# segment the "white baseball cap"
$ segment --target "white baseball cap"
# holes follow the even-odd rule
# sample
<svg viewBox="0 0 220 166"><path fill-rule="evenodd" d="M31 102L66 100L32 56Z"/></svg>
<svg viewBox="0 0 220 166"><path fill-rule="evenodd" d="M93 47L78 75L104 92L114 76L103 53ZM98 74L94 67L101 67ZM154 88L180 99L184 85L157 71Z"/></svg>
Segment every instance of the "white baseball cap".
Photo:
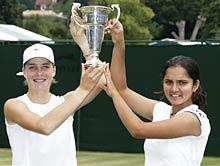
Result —
<svg viewBox="0 0 220 166"><path fill-rule="evenodd" d="M23 55L23 65L29 60L33 58L40 57L48 59L50 62L55 63L54 58L53 50L49 47L43 44L38 43L33 45L32 45L24 50Z"/></svg>
<svg viewBox="0 0 220 166"><path fill-rule="evenodd" d="M23 53L23 65L29 60L33 58L40 57L48 59L51 63L55 64L54 55L53 51L50 47L43 44L37 43L38 44L34 44L25 49ZM19 72L15 74L19 76L24 74L22 73L24 72Z"/></svg>

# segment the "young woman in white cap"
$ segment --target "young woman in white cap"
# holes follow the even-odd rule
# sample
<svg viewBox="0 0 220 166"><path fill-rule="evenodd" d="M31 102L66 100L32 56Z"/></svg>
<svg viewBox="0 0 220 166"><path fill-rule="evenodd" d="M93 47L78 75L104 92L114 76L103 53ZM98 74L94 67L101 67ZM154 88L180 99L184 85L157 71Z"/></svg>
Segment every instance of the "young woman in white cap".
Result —
<svg viewBox="0 0 220 166"><path fill-rule="evenodd" d="M166 62L162 75L163 83L163 92L169 103L169 104L142 96L127 87L126 77L125 56L125 44L122 24L118 23L111 29L112 41L118 45L114 47L113 51L111 67L111 74L108 68L105 72L107 82L107 86L103 87L112 98L114 105L121 120L132 136L141 139L145 139L144 149L145 151L145 166L200 166L201 164L204 153L210 132L210 124L206 115L202 110L206 105L206 97L201 85L198 66L195 60L190 57L182 56L177 56L172 58ZM149 120L146 122L141 120L136 114Z"/></svg>
<svg viewBox="0 0 220 166"><path fill-rule="evenodd" d="M53 50L49 47L42 44L35 44L25 49L23 56L23 65L22 72L28 87L27 93L18 97L7 100L4 105L4 110L7 132L12 152L12 166L77 166L74 134L72 126L74 113L80 108L92 100L100 90L97 89L97 84L105 68L105 62L98 68L91 66L86 70L82 64L82 74L80 84L75 90L69 92L63 96L56 96L50 92L50 88L53 81L56 71Z"/></svg>

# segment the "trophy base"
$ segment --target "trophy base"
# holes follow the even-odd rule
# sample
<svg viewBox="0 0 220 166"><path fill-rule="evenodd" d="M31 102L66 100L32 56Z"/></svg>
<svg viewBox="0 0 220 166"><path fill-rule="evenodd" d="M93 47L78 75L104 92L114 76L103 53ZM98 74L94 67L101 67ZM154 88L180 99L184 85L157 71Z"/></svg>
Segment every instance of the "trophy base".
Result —
<svg viewBox="0 0 220 166"><path fill-rule="evenodd" d="M86 69L91 66L97 67L101 67L99 66L103 63L102 62L97 56L92 56L91 59L87 60L85 64L84 65Z"/></svg>

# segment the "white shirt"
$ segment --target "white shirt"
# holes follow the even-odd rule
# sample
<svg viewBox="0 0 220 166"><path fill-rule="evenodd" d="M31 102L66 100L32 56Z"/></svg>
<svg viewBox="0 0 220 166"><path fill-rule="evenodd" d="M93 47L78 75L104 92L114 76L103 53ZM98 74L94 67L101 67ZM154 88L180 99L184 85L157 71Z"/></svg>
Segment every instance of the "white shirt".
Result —
<svg viewBox="0 0 220 166"><path fill-rule="evenodd" d="M201 136L185 136L177 138L169 139L146 139L144 144L145 156L145 166L200 166L202 161L205 149L211 129L209 121L206 115L203 111L199 110L197 105L192 105L183 109L176 114L180 114L184 112L191 112L196 115L199 120L201 124ZM158 102L155 106L153 112L153 122L162 120L169 119L172 112L172 107L164 102Z"/></svg>
<svg viewBox="0 0 220 166"><path fill-rule="evenodd" d="M73 124L73 117L71 116L52 133L48 136L36 133L25 129L16 124L14 125L9 125L6 121L6 127L9 140L12 152L12 166L77 166L75 145L75 141L72 124ZM17 99L25 103L30 110L35 113L42 117L49 112L55 107L63 103L65 99L62 97L52 95L50 101L46 104L40 104L32 103L26 94L17 98Z"/></svg>

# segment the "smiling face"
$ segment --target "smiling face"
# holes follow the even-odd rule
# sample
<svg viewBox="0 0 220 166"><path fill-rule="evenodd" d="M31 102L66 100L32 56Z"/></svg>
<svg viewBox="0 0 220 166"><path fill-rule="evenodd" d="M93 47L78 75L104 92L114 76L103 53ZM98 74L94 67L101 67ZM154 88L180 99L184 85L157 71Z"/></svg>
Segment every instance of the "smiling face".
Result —
<svg viewBox="0 0 220 166"><path fill-rule="evenodd" d="M26 79L29 89L36 90L45 90L49 91L51 83L52 83L53 77L55 74L55 68L53 64L48 60L44 58L32 58L26 63L23 69L24 76Z"/></svg>
<svg viewBox="0 0 220 166"><path fill-rule="evenodd" d="M169 101L173 107L173 111L177 111L192 104L193 103L192 98L193 93L198 89L199 85L199 80L193 82L193 79L192 79L184 68L178 65L176 66L172 66L168 68L167 69L164 76L163 83L163 87L164 93L166 97Z"/></svg>

